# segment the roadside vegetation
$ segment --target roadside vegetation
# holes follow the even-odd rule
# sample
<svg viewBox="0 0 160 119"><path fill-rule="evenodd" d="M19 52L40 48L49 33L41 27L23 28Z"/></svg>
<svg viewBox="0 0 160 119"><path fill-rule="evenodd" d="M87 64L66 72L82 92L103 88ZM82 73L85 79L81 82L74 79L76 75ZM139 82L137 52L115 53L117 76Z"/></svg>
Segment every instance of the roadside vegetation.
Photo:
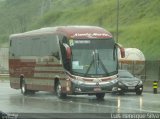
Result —
<svg viewBox="0 0 160 119"><path fill-rule="evenodd" d="M117 5L117 0L5 0L2 2L0 2L0 17L1 15L0 22L0 44L7 44L9 35L14 33L23 32L30 30L44 27L48 27L60 25L94 25L103 27L108 30L114 35L116 41ZM160 60L160 46L159 48L160 42L160 6L160 0L119 0L120 5L119 10L119 35L118 42L122 44L125 47L132 47L140 49L145 55L148 60Z"/></svg>

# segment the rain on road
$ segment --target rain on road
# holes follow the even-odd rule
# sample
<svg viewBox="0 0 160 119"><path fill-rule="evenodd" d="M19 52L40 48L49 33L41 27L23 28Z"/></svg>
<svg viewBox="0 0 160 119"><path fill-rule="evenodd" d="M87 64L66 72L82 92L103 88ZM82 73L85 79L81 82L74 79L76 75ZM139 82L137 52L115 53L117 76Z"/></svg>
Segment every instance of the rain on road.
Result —
<svg viewBox="0 0 160 119"><path fill-rule="evenodd" d="M145 93L145 92L140 96L139 96L134 93L128 93L124 95L115 95L108 93L106 95L104 100L97 100L95 96L81 95L74 96L70 96L69 95L67 99L58 99L53 93L49 92L38 92L34 95L23 96L20 92L20 90L11 89L9 83L10 82L2 82L1 80L0 85L0 111L7 112L28 113L160 113L160 105L159 101L160 97L160 94Z"/></svg>

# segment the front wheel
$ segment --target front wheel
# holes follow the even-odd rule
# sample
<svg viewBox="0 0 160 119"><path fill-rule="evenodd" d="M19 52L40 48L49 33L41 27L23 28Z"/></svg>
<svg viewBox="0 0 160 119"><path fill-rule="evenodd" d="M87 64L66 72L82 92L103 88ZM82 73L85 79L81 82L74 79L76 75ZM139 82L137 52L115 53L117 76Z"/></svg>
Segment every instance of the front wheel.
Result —
<svg viewBox="0 0 160 119"><path fill-rule="evenodd" d="M97 93L96 95L97 99L104 99L105 93Z"/></svg>
<svg viewBox="0 0 160 119"><path fill-rule="evenodd" d="M60 83L59 81L56 85L56 94L58 98L66 98L67 95L65 95L67 94L62 92L62 88Z"/></svg>

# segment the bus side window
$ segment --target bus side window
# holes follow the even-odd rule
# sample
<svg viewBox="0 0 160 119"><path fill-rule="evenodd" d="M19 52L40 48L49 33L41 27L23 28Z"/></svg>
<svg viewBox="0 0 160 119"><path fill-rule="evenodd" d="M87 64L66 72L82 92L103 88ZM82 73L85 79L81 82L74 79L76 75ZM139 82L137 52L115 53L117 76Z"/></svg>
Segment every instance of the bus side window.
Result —
<svg viewBox="0 0 160 119"><path fill-rule="evenodd" d="M52 56L56 57L59 61L60 59L59 52L58 51L56 52L52 52Z"/></svg>
<svg viewBox="0 0 160 119"><path fill-rule="evenodd" d="M61 51L63 64L65 69L69 70L70 68L70 64L67 59L66 56L67 56L66 51L66 49L64 45L62 44L67 44L67 38L65 37L64 36L60 43L60 47Z"/></svg>
<svg viewBox="0 0 160 119"><path fill-rule="evenodd" d="M12 40L10 40L10 46L12 46Z"/></svg>
<svg viewBox="0 0 160 119"><path fill-rule="evenodd" d="M15 55L11 49L12 49L12 38L10 41L10 46L9 55L11 56L15 56Z"/></svg>
<svg viewBox="0 0 160 119"><path fill-rule="evenodd" d="M65 37L63 37L62 42L62 44L65 43L67 44L67 38Z"/></svg>
<svg viewBox="0 0 160 119"><path fill-rule="evenodd" d="M60 56L59 52L60 54L59 47L59 40L58 40L56 35L49 35L47 36L48 42L47 47L48 51L46 52L50 53L48 54L54 57L59 60L60 60Z"/></svg>

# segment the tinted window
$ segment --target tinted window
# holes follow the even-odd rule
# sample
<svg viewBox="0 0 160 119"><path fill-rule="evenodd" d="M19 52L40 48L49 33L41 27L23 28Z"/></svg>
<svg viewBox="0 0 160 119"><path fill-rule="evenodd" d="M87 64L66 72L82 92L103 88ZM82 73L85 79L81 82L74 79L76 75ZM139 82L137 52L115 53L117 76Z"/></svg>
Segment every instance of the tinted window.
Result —
<svg viewBox="0 0 160 119"><path fill-rule="evenodd" d="M130 72L122 70L119 70L118 73L120 78L133 78L134 77Z"/></svg>

